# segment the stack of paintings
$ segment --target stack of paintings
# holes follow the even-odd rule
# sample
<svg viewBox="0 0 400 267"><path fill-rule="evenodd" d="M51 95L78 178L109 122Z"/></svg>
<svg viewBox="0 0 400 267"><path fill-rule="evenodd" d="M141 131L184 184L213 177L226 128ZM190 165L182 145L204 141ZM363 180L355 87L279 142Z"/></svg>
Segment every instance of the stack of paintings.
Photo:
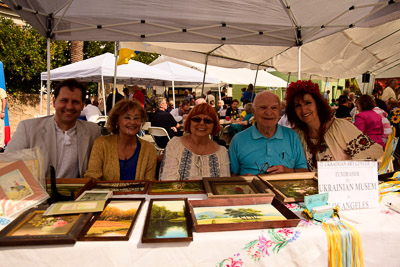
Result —
<svg viewBox="0 0 400 267"><path fill-rule="evenodd" d="M204 184L205 188L208 198L225 198L230 197L234 198L246 196L247 197L264 197L269 196L273 197L275 194L265 184L259 177L255 176L239 176L241 177L211 178L207 177L203 179Z"/></svg>
<svg viewBox="0 0 400 267"><path fill-rule="evenodd" d="M147 190L148 186L148 181L142 181L127 180L123 181L100 181L96 182L96 183L92 189L98 191L112 191L114 196L115 195L140 194L145 194Z"/></svg>
<svg viewBox="0 0 400 267"><path fill-rule="evenodd" d="M149 205L148 211L142 237L142 242L145 243L168 242L187 242L193 240L192 231L192 223L188 210L187 199L151 199Z"/></svg>
<svg viewBox="0 0 400 267"><path fill-rule="evenodd" d="M174 194L204 194L205 192L203 182L202 180L187 180L183 181L151 181L148 192L149 195L153 195Z"/></svg>
<svg viewBox="0 0 400 267"><path fill-rule="evenodd" d="M267 186L271 188L275 193L277 198L281 201L286 203L295 202L304 202L304 197L310 195L318 194L318 180L315 172L305 172L303 173L286 174L266 175L259 175L261 179L265 182Z"/></svg>
<svg viewBox="0 0 400 267"><path fill-rule="evenodd" d="M56 184L57 190L60 194L64 196L71 197L76 200L84 191L89 189L91 187L92 183L91 179L89 178L58 178L60 179L56 179ZM46 186L48 194L51 194L51 186L50 179L47 179L46 183L47 187Z"/></svg>

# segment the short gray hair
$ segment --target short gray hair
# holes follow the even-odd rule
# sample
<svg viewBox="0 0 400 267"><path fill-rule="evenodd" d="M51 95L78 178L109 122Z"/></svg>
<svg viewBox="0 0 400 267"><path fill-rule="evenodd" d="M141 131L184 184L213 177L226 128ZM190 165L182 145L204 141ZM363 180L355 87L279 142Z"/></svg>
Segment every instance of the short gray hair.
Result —
<svg viewBox="0 0 400 267"><path fill-rule="evenodd" d="M157 109L159 109L161 104L165 99L166 101L166 98L162 97L156 97L155 100L155 104Z"/></svg>

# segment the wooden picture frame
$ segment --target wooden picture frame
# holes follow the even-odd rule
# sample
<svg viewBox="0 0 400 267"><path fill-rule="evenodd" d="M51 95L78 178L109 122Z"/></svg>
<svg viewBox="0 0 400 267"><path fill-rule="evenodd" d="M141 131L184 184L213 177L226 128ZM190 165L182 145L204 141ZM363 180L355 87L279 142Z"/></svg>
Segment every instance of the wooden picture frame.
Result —
<svg viewBox="0 0 400 267"><path fill-rule="evenodd" d="M60 178L56 179L56 184L58 192L62 195L67 196L73 196L74 199L76 199L85 191L90 189L92 185L92 182L91 178ZM47 179L46 182L47 191L51 196L51 184L50 179Z"/></svg>
<svg viewBox="0 0 400 267"><path fill-rule="evenodd" d="M189 211L187 198L161 198L159 199L151 199L149 204L142 236L142 243L154 243L177 242L188 242L193 241L192 229L193 225ZM160 220L157 215L159 210L163 210L163 216L169 216L169 219Z"/></svg>
<svg viewBox="0 0 400 267"><path fill-rule="evenodd" d="M114 196L115 195L140 194L146 194L148 188L149 182L144 180L118 180L114 181L98 181L93 185L92 190L101 191L101 190L108 191L112 191Z"/></svg>
<svg viewBox="0 0 400 267"><path fill-rule="evenodd" d="M296 227L300 221L300 218L286 207L282 202L273 197L245 197L241 198L219 198L203 200L189 200L188 202L195 232L209 232L228 231L243 230L260 229L277 228ZM246 209L244 213L239 209Z"/></svg>
<svg viewBox="0 0 400 267"><path fill-rule="evenodd" d="M230 197L234 198L251 197L273 197L275 194L259 177L255 176L239 176L237 177L231 177L211 178L207 177L203 178L204 185L208 198L225 198Z"/></svg>
<svg viewBox="0 0 400 267"><path fill-rule="evenodd" d="M181 180L183 181L175 180L170 181L150 181L149 186L148 195L169 195L180 194L178 195L185 194L205 194L204 183L203 185L203 180Z"/></svg>
<svg viewBox="0 0 400 267"><path fill-rule="evenodd" d="M303 172L301 173L288 173L272 175L258 175L275 193L277 198L281 201L286 203L297 202L304 202L304 196L318 194L318 181L317 176L315 172Z"/></svg>
<svg viewBox="0 0 400 267"><path fill-rule="evenodd" d="M91 201L106 200L112 197L113 193L112 191L102 191L86 190L88 191L84 191L75 201Z"/></svg>
<svg viewBox="0 0 400 267"><path fill-rule="evenodd" d="M38 182L21 159L0 169L0 216L6 216L11 217L28 209L38 205L50 197L42 187L39 181Z"/></svg>
<svg viewBox="0 0 400 267"><path fill-rule="evenodd" d="M91 220L83 229L78 238L79 241L108 241L129 240L133 229L142 207L145 200L144 198L117 198L115 199L109 199L103 212L100 213L93 216ZM113 219L116 217L115 212L119 217L120 221ZM103 220L108 216L112 218L109 220ZM124 211L124 215L120 214ZM135 210L133 215L133 210Z"/></svg>
<svg viewBox="0 0 400 267"><path fill-rule="evenodd" d="M0 246L15 246L38 245L70 244L74 244L78 235L91 216L92 214L78 214L49 216L43 216L44 209L30 209L22 214L3 229L0 233Z"/></svg>

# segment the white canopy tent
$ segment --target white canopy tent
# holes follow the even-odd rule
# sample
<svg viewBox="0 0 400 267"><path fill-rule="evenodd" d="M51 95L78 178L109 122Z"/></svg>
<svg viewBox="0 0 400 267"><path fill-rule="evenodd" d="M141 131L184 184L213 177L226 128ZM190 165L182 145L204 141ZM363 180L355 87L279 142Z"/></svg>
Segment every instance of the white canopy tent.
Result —
<svg viewBox="0 0 400 267"><path fill-rule="evenodd" d="M282 79L271 74L266 71L261 71L257 74L256 71L245 68L238 68L238 69L218 67L209 65L207 68L207 74L212 74L220 79L221 83L230 84L255 84L259 86L272 87L287 87L287 82ZM162 55L152 62L150 65L155 66L163 62L171 62L175 63L195 69L204 72L206 68L204 64L179 59ZM257 80L254 80L257 75Z"/></svg>
<svg viewBox="0 0 400 267"><path fill-rule="evenodd" d="M177 0L173 1L155 0L140 1L124 0L109 1L105 0L88 0L84 1L62 0L3 0L6 4L48 39L48 52L50 49L50 39L59 40L79 40L145 42L167 42L179 43L172 46L176 51L178 47L186 52L179 52L179 56L197 62L228 67L246 67L256 69L272 66L269 61L293 47L298 48L297 65L298 76L301 77L301 46L344 30L359 27L371 27L400 18L400 3L396 0L385 1L381 0L339 0L335 1L327 0L255 0L251 1L233 0L209 0L197 1ZM203 53L191 49L189 44L202 44ZM189 52L197 53L198 59L186 57ZM48 53L48 74L50 70L50 54ZM229 56L223 56L227 49ZM170 55L162 51L158 51L164 55ZM219 54L211 56L216 50ZM160 50L169 44L164 44ZM149 51L144 48L139 51ZM322 62L316 61L316 66Z"/></svg>
<svg viewBox="0 0 400 267"><path fill-rule="evenodd" d="M115 58L113 54L109 53L106 53L101 55L78 62L54 69L50 71L50 80L62 80L72 78L74 78L84 82L101 82L103 98L104 110L106 110L105 103L105 95L104 82L113 82L115 73ZM162 85L167 82L172 81L172 77L168 73L140 62L131 59L128 64L118 66L116 81L119 83L132 84L142 84L140 85L155 84ZM43 72L41 75L41 80L47 80L47 72ZM40 101L42 102L42 89Z"/></svg>

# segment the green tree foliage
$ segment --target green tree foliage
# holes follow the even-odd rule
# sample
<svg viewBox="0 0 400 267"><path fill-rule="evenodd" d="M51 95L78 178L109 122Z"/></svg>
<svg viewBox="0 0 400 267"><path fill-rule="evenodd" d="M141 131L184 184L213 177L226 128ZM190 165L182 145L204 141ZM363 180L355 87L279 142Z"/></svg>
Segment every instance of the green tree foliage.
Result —
<svg viewBox="0 0 400 267"><path fill-rule="evenodd" d="M258 211L253 209L245 208L241 208L237 209L225 209L225 211L224 215L228 215L234 218L238 217L245 220L252 219L257 219L258 216L262 216L262 214Z"/></svg>
<svg viewBox="0 0 400 267"><path fill-rule="evenodd" d="M116 207L110 207L106 209L105 209L101 216L100 216L99 220L110 221L130 220L133 218L137 211L137 209L130 209L125 211L121 210Z"/></svg>
<svg viewBox="0 0 400 267"><path fill-rule="evenodd" d="M7 92L17 94L18 92L33 93L38 93L40 89L40 73L47 70L47 40L29 25L21 26L16 25L11 19L4 18L0 18L0 60L3 62L6 80ZM71 43L66 41L51 41L50 51L51 61L51 69L70 64L70 49ZM114 42L84 42L84 59L90 58L108 52L114 53ZM154 60L160 55L153 53L140 52L135 58L135 60L148 64ZM89 92L97 92L97 84L88 83ZM58 83L52 83L53 87Z"/></svg>
<svg viewBox="0 0 400 267"><path fill-rule="evenodd" d="M184 211L178 212L171 211L166 208L165 206L159 206L155 204L153 204L151 212L151 217L150 215L151 220L169 220L178 218L184 216Z"/></svg>

